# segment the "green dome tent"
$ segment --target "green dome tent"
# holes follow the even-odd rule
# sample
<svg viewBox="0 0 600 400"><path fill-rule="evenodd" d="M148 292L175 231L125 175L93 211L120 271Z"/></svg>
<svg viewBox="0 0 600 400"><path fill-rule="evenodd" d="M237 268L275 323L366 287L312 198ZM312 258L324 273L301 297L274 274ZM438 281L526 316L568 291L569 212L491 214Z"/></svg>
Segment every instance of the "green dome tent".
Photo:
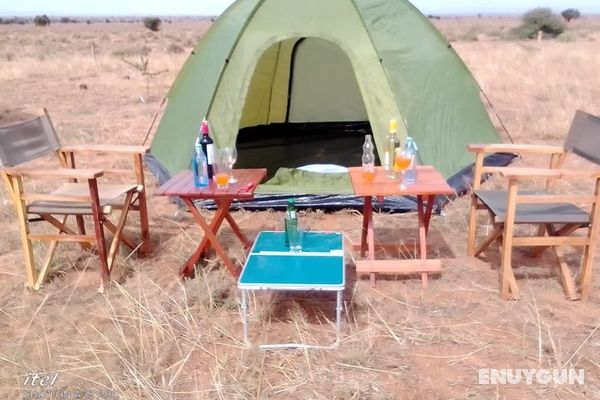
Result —
<svg viewBox="0 0 600 400"><path fill-rule="evenodd" d="M382 150L390 117L407 123L401 125L399 134L402 141L409 131L419 144L421 162L436 166L447 179L473 161L466 149L467 144L498 142L498 135L480 99L480 88L465 65L447 41L436 29L409 1L401 0L237 0L214 23L187 60L167 95L168 102L151 146L151 153L173 174L190 166L194 143L202 117L209 120L215 142L220 146L232 145L240 132L256 126L278 126L275 135L302 135L302 129L286 131L285 125L325 124L335 122L352 124L363 120L372 131L377 149ZM311 148L324 152L316 141L309 146L284 152L280 158L289 161L296 155ZM352 143L356 156L345 165L359 165L364 132ZM265 164L278 154L272 152L260 156ZM251 141L260 135L253 133L246 138ZM330 153L336 153L340 137L337 141Z"/></svg>

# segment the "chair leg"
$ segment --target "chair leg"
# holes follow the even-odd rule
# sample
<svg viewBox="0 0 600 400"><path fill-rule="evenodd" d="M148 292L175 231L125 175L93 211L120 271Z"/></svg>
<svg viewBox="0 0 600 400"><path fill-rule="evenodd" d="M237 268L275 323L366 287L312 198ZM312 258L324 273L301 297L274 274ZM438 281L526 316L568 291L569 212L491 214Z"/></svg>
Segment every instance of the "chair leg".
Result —
<svg viewBox="0 0 600 400"><path fill-rule="evenodd" d="M98 188L96 180L89 180L89 187L92 200L91 206L95 232L98 256L99 258L101 273L101 282L98 290L103 293L110 280L110 270L108 265L106 245L104 231L104 216L100 205L99 198Z"/></svg>
<svg viewBox="0 0 600 400"><path fill-rule="evenodd" d="M78 229L79 234L84 235L86 234L86 230L84 221L84 217L81 215L76 215L76 222ZM88 244L84 242L80 242L81 247L85 250L89 248ZM87 247L85 246L88 245Z"/></svg>
<svg viewBox="0 0 600 400"><path fill-rule="evenodd" d="M32 242L29 238L29 226L25 212L18 210L19 228L20 226L21 239L24 255L26 275L27 280L26 283L26 287L34 289L38 278L38 274L35 265L35 258L34 258Z"/></svg>
<svg viewBox="0 0 600 400"><path fill-rule="evenodd" d="M32 242L29 238L29 222L27 216L26 204L21 197L23 190L22 182L20 178L11 179L7 177L7 180L13 189L15 203L20 231L22 246L23 246L26 276L26 287L30 288L34 288L37 280L38 274L35 267L35 258L34 258Z"/></svg>
<svg viewBox="0 0 600 400"><path fill-rule="evenodd" d="M150 238L149 227L149 219L147 205L145 188L143 188L138 194L139 213L141 230L142 241L142 245L140 249L140 255L149 255L152 251L152 247Z"/></svg>
<svg viewBox="0 0 600 400"><path fill-rule="evenodd" d="M125 205L121 212L119 219L109 251L107 258L107 264L109 272L112 270L113 264L120 244L123 239L122 231L125 225L129 211L129 207L133 193L129 192L126 196L125 202L124 203Z"/></svg>
<svg viewBox="0 0 600 400"><path fill-rule="evenodd" d="M519 299L520 295L512 267L512 240L508 241L511 243L506 244L507 240L502 240L500 245L501 249L500 283L501 285L501 297L505 300L515 300Z"/></svg>
<svg viewBox="0 0 600 400"><path fill-rule="evenodd" d="M557 246L552 246L554 250L559 267L559 276L564 290L566 294L570 300L579 300L575 286L575 282L567 264L564 260L564 255L562 250Z"/></svg>
<svg viewBox="0 0 600 400"><path fill-rule="evenodd" d="M581 300L585 302L589 296L590 283L591 285L593 255L594 247L590 242L585 248L582 263L580 280L580 284Z"/></svg>
<svg viewBox="0 0 600 400"><path fill-rule="evenodd" d="M34 287L35 290L39 290L41 286L44 281L49 267L55 252L58 246L59 242L58 240L51 241L47 250L45 259L41 269ZM65 227L67 221L68 215L64 215L61 221L57 221L59 225ZM58 227L58 232L61 233L65 232L63 228ZM40 216L46 220L48 220L46 216ZM82 242L82 245L87 244L89 248L89 244Z"/></svg>
<svg viewBox="0 0 600 400"><path fill-rule="evenodd" d="M493 229L493 230L488 236L477 248L474 253L474 256L477 257L484 251L492 244L502 236L503 230L503 224L496 224Z"/></svg>
<svg viewBox="0 0 600 400"><path fill-rule="evenodd" d="M476 240L477 220L478 200L476 196L472 194L471 201L469 219L468 233L467 256L475 256L476 250L475 252Z"/></svg>
<svg viewBox="0 0 600 400"><path fill-rule="evenodd" d="M516 284L516 280L512 268L512 248L516 207L517 186L515 182L509 182L506 213L502 238L501 265L500 269L501 277L501 295L504 300L519 299L519 290Z"/></svg>

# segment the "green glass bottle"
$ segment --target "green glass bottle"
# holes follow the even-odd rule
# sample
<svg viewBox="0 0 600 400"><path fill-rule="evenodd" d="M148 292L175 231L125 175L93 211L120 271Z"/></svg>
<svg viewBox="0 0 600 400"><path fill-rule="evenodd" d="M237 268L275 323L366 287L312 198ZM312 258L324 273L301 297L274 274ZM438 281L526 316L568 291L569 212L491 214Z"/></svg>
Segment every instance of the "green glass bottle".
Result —
<svg viewBox="0 0 600 400"><path fill-rule="evenodd" d="M289 198L287 203L285 219L284 223L285 229L285 246L289 248L289 238L290 234L294 235L296 230L298 229L298 221L294 198Z"/></svg>

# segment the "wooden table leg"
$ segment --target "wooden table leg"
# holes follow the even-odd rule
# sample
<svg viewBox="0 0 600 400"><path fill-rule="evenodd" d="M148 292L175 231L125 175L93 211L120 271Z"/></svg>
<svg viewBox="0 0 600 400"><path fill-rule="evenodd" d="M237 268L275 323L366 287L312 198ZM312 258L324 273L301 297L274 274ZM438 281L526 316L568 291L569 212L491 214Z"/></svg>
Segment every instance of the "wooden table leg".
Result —
<svg viewBox="0 0 600 400"><path fill-rule="evenodd" d="M220 203L216 214L209 225L204 217L200 213L190 198L182 198L182 199L192 214L193 218L202 228L204 232L204 237L196 250L183 266L180 272L182 276L190 276L192 273L196 264L208 245L212 245L216 252L230 272L235 278L238 274L238 269L227 255L226 252L216 238L216 233L224 218L228 215L230 202L224 201Z"/></svg>
<svg viewBox="0 0 600 400"><path fill-rule="evenodd" d="M435 197L434 195L425 196L427 203L425 206L424 204L422 195L417 195L417 206L419 230L419 235L420 259L427 260L427 235L432 212L433 205ZM424 271L421 275L423 288L428 286L428 274Z"/></svg>
<svg viewBox="0 0 600 400"><path fill-rule="evenodd" d="M364 197L363 210L363 217L362 224L361 239L360 256L364 258L367 250L367 235L369 223L369 213L371 212L366 210L373 208L371 206L367 207L367 203L372 201L371 197Z"/></svg>
<svg viewBox="0 0 600 400"><path fill-rule="evenodd" d="M208 249L210 243L205 233L197 248L184 264L180 272L182 276L192 277L195 266L200 260L204 254ZM224 218L225 214L228 210L224 208L219 207L209 226L211 231L216 235L216 234ZM185 203L192 215L198 210L192 200L189 203L184 200Z"/></svg>
<svg viewBox="0 0 600 400"><path fill-rule="evenodd" d="M363 237L366 238L366 242L368 249L368 256L369 260L375 260L375 254L374 231L372 209L372 197L367 195L364 199L363 222ZM370 281L373 286L375 285L376 276L374 272L370 272ZM364 248L364 239L363 244L360 248ZM364 250L362 253L364 254Z"/></svg>
<svg viewBox="0 0 600 400"><path fill-rule="evenodd" d="M243 245L245 250L247 250L251 247L252 243L247 239L229 212L225 215L225 218L229 224L232 230L241 242ZM229 205L227 205L227 209L229 209Z"/></svg>

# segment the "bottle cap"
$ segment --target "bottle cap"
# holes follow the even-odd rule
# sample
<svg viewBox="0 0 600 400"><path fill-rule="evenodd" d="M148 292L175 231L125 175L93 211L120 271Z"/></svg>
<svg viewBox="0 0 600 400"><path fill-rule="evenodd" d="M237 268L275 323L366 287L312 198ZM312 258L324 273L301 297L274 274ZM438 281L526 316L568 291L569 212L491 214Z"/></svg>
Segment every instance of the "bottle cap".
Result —
<svg viewBox="0 0 600 400"><path fill-rule="evenodd" d="M204 136L204 134L208 135L209 131L208 123L206 119L203 119L202 123L201 124L200 131Z"/></svg>
<svg viewBox="0 0 600 400"><path fill-rule="evenodd" d="M394 133L397 132L397 128L398 124L397 123L397 119L390 119L389 124L389 131Z"/></svg>

